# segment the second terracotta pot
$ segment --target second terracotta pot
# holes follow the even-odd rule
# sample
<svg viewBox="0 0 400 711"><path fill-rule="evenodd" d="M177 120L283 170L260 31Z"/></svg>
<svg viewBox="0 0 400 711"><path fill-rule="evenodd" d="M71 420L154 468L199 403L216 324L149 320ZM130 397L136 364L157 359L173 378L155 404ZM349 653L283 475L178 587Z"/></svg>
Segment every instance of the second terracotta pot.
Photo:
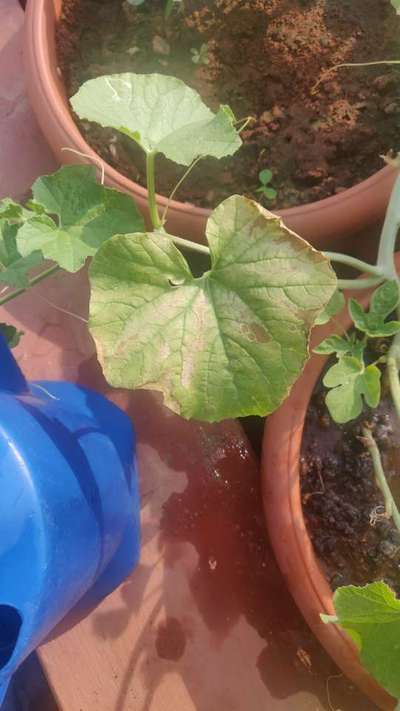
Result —
<svg viewBox="0 0 400 711"><path fill-rule="evenodd" d="M28 0L26 15L26 67L30 99L42 130L56 158L60 163L77 162L87 162L91 159L82 158L62 148L72 148L91 157L97 163L101 160L84 139L73 119L57 63L55 39L56 25L61 13L62 0ZM337 195L318 202L279 211L287 226L319 248L326 248L350 235L360 231L383 218L396 172L387 166L367 180ZM189 204L173 201L170 208L167 228L171 233L189 237L197 241L204 241L204 230L209 211ZM126 177L105 163L106 184L133 195L143 213L147 214L146 190ZM166 199L159 195L158 202L161 208L166 205Z"/></svg>
<svg viewBox="0 0 400 711"><path fill-rule="evenodd" d="M337 626L324 624L320 618L320 613L334 614L332 591L320 566L307 530L302 508L300 484L300 460L304 426L310 400L327 359L314 354L308 362L303 373L292 390L290 396L279 410L267 419L263 438L262 471L263 500L269 534L276 558L291 593L307 622L324 647L344 673L381 709L392 711L397 703L369 674L360 663L357 649L347 634ZM311 349L332 332L338 333L338 322L344 332L352 325L346 308L333 327L329 324L315 329L312 335ZM370 292L357 292L357 299L366 307L370 297ZM400 254L396 258L397 268L400 269Z"/></svg>

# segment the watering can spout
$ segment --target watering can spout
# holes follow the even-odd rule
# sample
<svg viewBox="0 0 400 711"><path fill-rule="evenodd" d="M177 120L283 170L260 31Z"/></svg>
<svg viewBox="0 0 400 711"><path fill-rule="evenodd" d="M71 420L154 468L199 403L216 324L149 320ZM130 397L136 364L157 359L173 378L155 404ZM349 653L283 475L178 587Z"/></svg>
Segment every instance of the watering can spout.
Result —
<svg viewBox="0 0 400 711"><path fill-rule="evenodd" d="M12 392L16 394L28 391L27 382L15 360L3 336L0 334L0 391Z"/></svg>

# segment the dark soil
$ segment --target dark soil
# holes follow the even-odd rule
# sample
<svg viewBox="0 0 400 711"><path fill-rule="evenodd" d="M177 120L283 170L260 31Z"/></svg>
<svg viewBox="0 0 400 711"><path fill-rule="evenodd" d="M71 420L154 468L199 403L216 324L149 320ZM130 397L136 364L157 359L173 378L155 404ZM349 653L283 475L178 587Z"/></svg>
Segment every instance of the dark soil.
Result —
<svg viewBox="0 0 400 711"><path fill-rule="evenodd" d="M204 159L180 189L178 199L211 208L234 192L257 198L258 172L267 167L273 171L273 185L278 191L278 200L265 203L267 207L287 207L317 200L338 193L371 175L383 165L380 155L399 148L400 93L399 70L386 66L357 69L341 69L327 76L323 73L337 63L399 58L400 20L387 0L189 0L179 3L166 24L163 13L165 0L146 0L136 9L121 0L64 0L64 11L58 34L58 57L68 92L71 96L83 81L103 74L130 71L141 73L158 72L177 76L199 91L206 103L214 109L221 103L229 104L239 119L250 115L254 119L242 134L244 145L234 157L221 161ZM127 139L111 131L82 122L81 127L89 142L106 161L134 180L144 184L144 162L140 149ZM168 195L183 171L160 156L158 170L158 192ZM193 64L191 50L199 48L207 43L209 64ZM313 86L322 79L319 87L313 94Z"/></svg>
<svg viewBox="0 0 400 711"><path fill-rule="evenodd" d="M389 400L385 397L377 410L367 412L357 422L344 426L339 426L332 422L325 406L323 389L320 385L314 394L307 417L303 442L301 465L301 484L303 508L308 529L315 549L332 588L349 584L361 585L378 580L384 580L400 595L400 534L392 522L384 517L383 498L374 480L371 458L359 438L362 424L368 421L380 449L386 473L395 499L400 502L400 427Z"/></svg>

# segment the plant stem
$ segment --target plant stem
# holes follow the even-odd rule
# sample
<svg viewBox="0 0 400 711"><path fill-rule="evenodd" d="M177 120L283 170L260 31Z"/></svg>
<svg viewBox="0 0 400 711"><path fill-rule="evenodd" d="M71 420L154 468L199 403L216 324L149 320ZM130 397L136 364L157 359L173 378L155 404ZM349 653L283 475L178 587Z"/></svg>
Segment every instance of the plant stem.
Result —
<svg viewBox="0 0 400 711"><path fill-rule="evenodd" d="M53 265L53 266L42 272L38 275L30 280L28 285L25 287L23 287L9 293L0 299L0 306L2 306L25 292L29 289L56 272L61 268L57 265Z"/></svg>
<svg viewBox="0 0 400 711"><path fill-rule="evenodd" d="M397 279L397 272L395 267L394 256L396 241L400 225L400 176L398 176L394 184L386 214L385 220L380 239L378 252L377 265L388 279Z"/></svg>
<svg viewBox="0 0 400 711"><path fill-rule="evenodd" d="M328 252L323 252L324 256L332 262L336 262L354 268L363 273L367 273L378 276L382 276L381 271L378 266L369 264L363 261L351 256L345 254Z"/></svg>
<svg viewBox="0 0 400 711"><path fill-rule="evenodd" d="M387 369L391 394L398 418L400 419L400 383L399 376L400 354L400 332L393 339L387 357Z"/></svg>
<svg viewBox="0 0 400 711"><path fill-rule="evenodd" d="M210 249L205 245L200 244L196 242L172 235L165 232L160 232L159 234L165 237L166 236L170 238L176 246L193 251L199 253L210 255ZM156 230L154 234L157 234Z"/></svg>
<svg viewBox="0 0 400 711"><path fill-rule="evenodd" d="M376 482L384 497L386 515L388 518L392 518L396 527L400 532L400 514L390 490L382 464L381 456L376 442L371 432L367 427L363 427L362 431L366 446L370 453L372 459L375 475Z"/></svg>
<svg viewBox="0 0 400 711"><path fill-rule="evenodd" d="M172 235L172 239L175 244L189 250L195 251L203 254L210 255L210 249L205 245L178 237Z"/></svg>
<svg viewBox="0 0 400 711"><path fill-rule="evenodd" d="M339 289L349 289L360 290L369 288L380 285L385 279L383 276L377 277L364 278L360 279L337 279L337 285Z"/></svg>
<svg viewBox="0 0 400 711"><path fill-rule="evenodd" d="M158 212L156 200L155 183L155 161L156 153L150 152L152 153L146 153L146 175L148 195L148 203L151 221L154 229L158 229L161 227L161 223Z"/></svg>
<svg viewBox="0 0 400 711"><path fill-rule="evenodd" d="M162 215L161 222L163 224L165 223L170 204L179 188L198 162L203 158L203 156L199 156L192 162L178 182L173 189L171 193L168 198L167 203L164 210Z"/></svg>

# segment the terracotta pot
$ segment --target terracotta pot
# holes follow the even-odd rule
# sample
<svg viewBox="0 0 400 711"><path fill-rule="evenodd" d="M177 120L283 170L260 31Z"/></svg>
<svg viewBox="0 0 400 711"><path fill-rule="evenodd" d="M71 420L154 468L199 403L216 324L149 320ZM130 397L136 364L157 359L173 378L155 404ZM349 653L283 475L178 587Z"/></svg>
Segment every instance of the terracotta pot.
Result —
<svg viewBox="0 0 400 711"><path fill-rule="evenodd" d="M28 0L26 16L26 66L28 81L28 90L33 107L42 130L55 156L60 163L73 162L89 162L69 152L62 151L62 147L69 147L99 159L97 155L86 142L75 124L58 70L55 46L55 33L56 23L61 11L62 0ZM367 180L337 195L318 202L279 211L288 226L316 246L325 247L335 240L349 236L376 222L383 217L396 172L387 166ZM209 211L189 204L173 201L169 210L168 229L173 233L184 235L199 241L204 239L204 228ZM106 184L132 194L143 212L147 214L146 190L125 177L105 163ZM158 200L160 207L165 206L167 200L159 195Z"/></svg>
<svg viewBox="0 0 400 711"><path fill-rule="evenodd" d="M283 406L267 420L263 438L262 471L263 502L270 539L277 561L292 595L311 629L336 663L355 684L383 710L393 710L396 702L367 672L360 663L357 649L347 634L336 626L323 624L319 613L334 614L332 591L320 566L307 530L302 508L300 486L300 460L303 432L308 407L315 386L327 359L317 355L313 355ZM338 332L337 322L335 327L328 325L315 329L311 341L311 348L332 332ZM340 322L343 332L350 327L351 321L346 310L335 320ZM367 306L371 292L364 292L362 298L359 291L356 298ZM400 254L397 254L397 266L400 267Z"/></svg>

